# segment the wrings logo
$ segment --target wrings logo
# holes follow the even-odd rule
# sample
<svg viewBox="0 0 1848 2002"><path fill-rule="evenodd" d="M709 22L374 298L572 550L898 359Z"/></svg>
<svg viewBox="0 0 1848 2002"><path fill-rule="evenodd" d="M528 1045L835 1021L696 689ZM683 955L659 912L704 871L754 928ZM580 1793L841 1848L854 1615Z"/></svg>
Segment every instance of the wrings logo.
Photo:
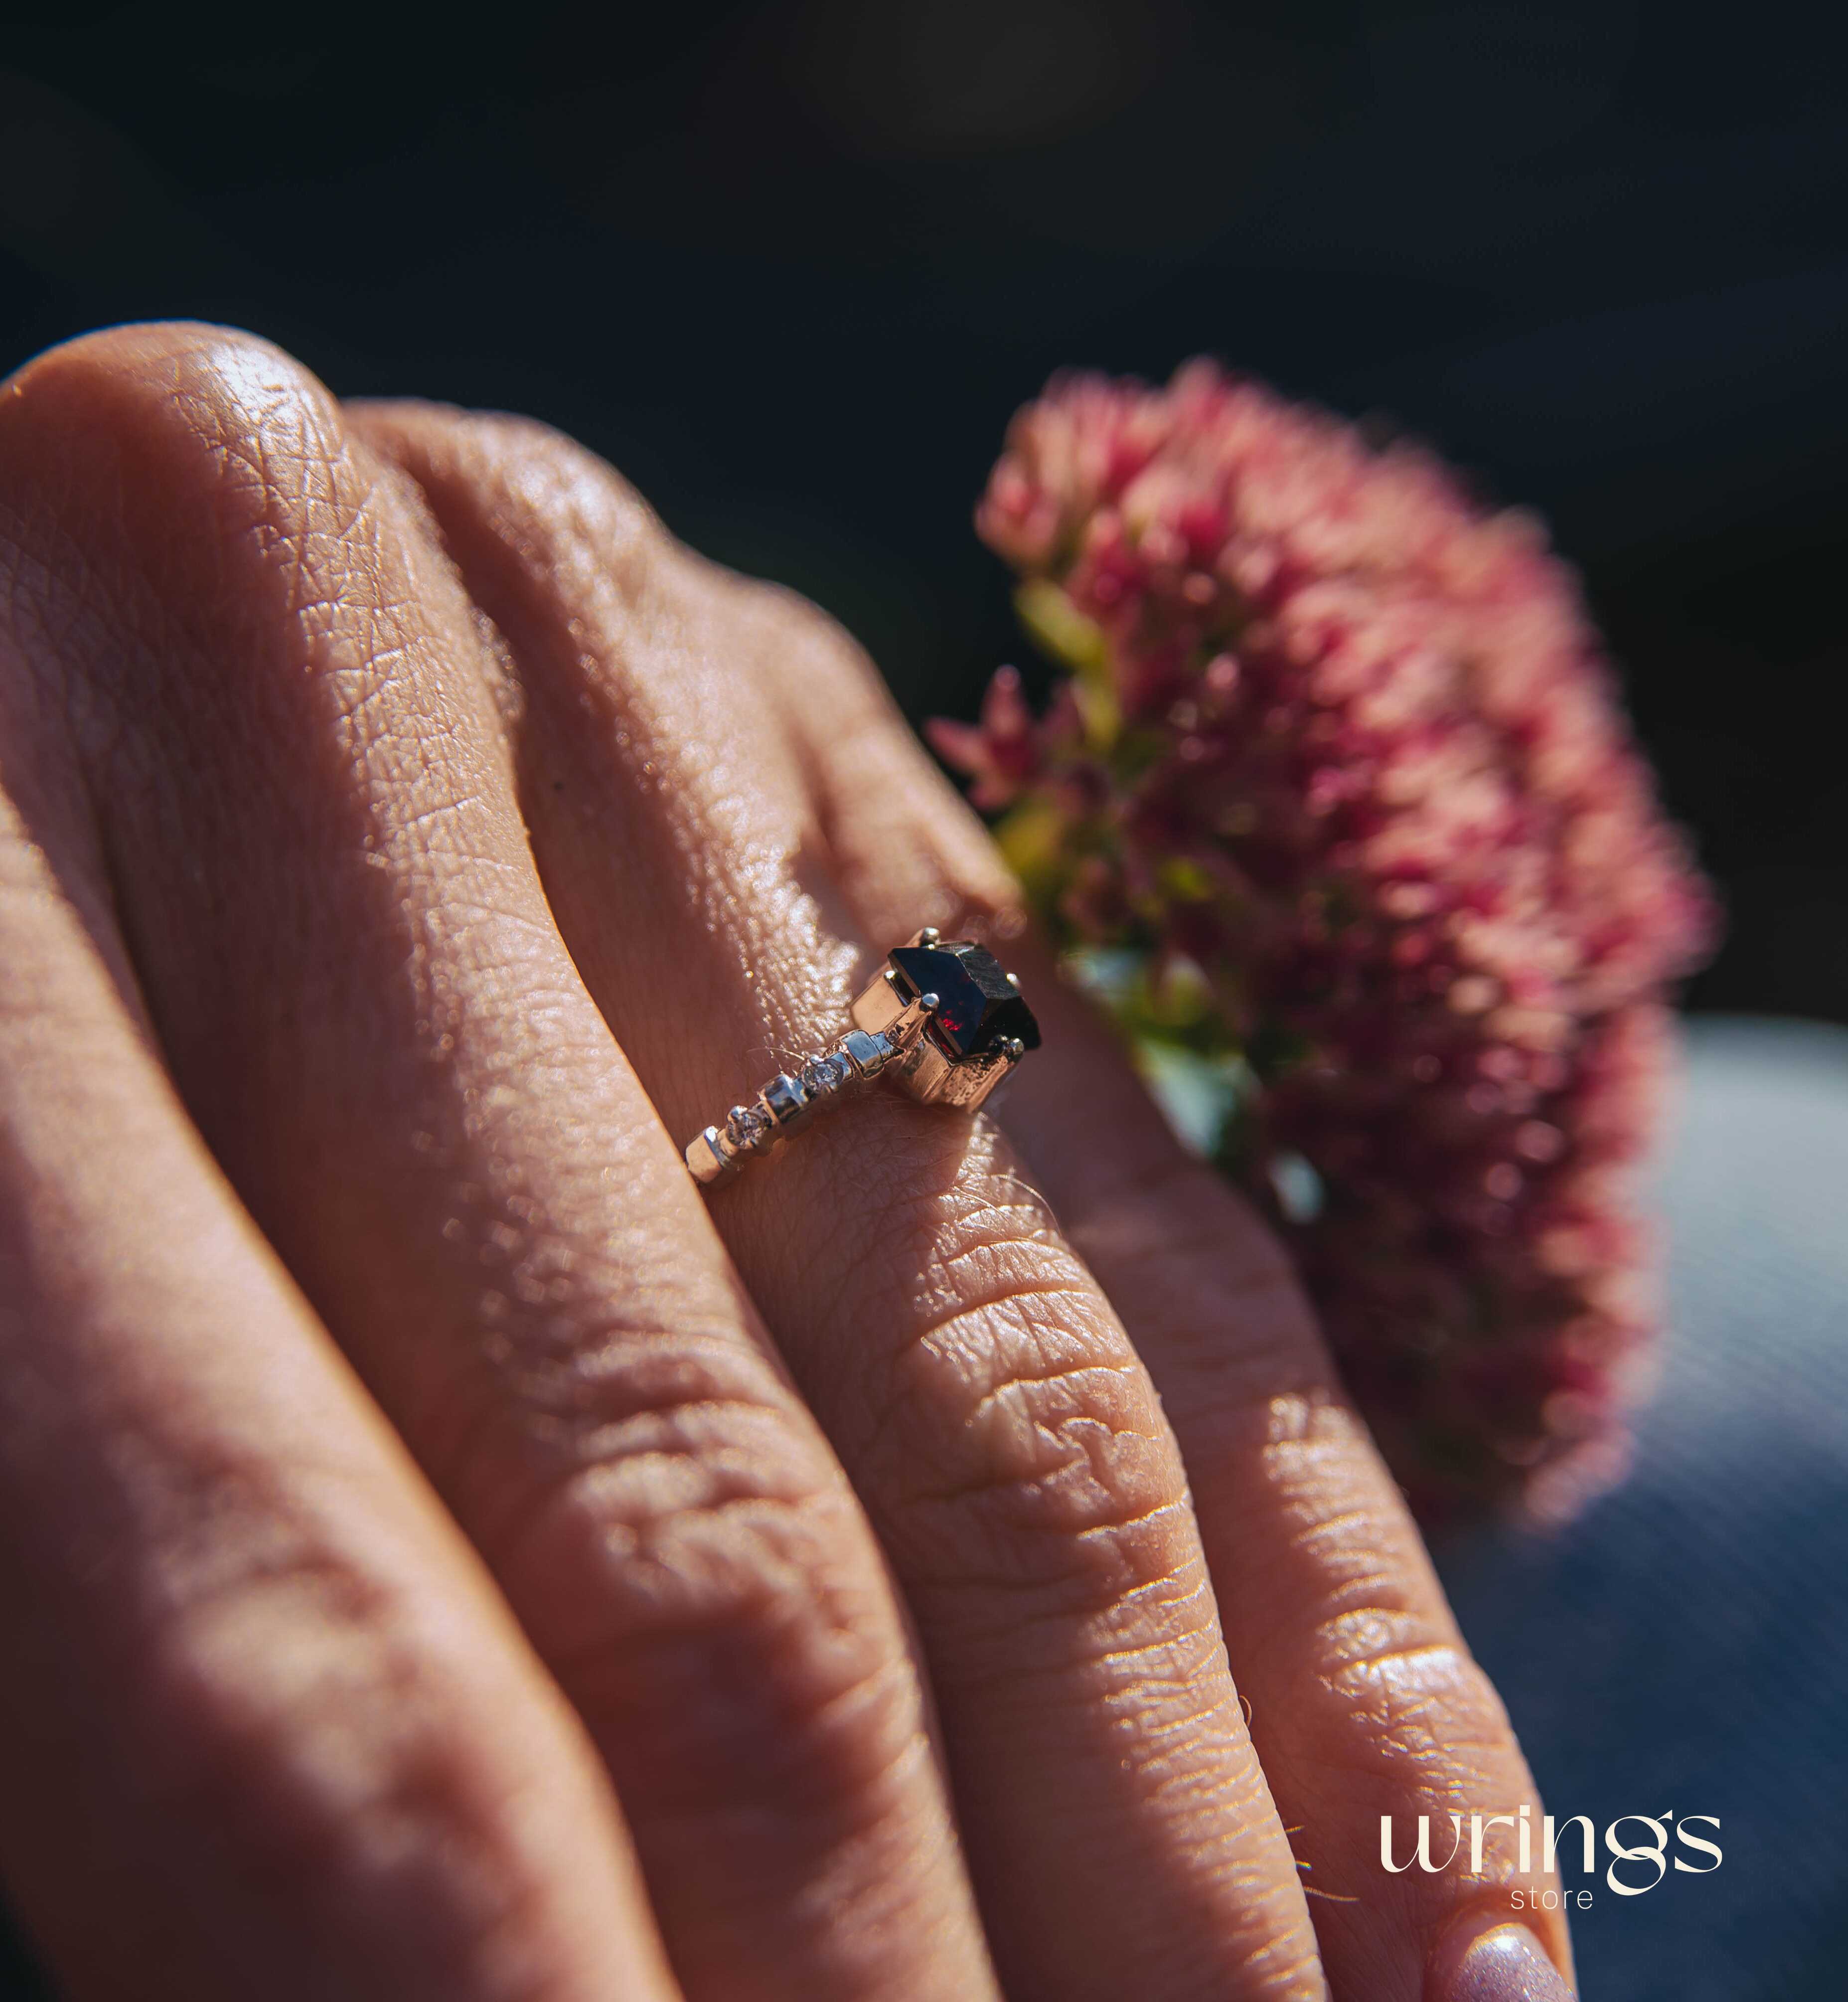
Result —
<svg viewBox="0 0 1848 2002"><path fill-rule="evenodd" d="M1618 1896L1639 1896L1657 1887L1670 1871L1710 1875L1724 1860L1719 1843L1694 1831L1696 1826L1720 1833L1717 1815L1661 1814L1616 1816L1603 1830L1603 1846L1610 1859L1603 1872L1606 1884ZM1465 1818L1452 1812L1449 1852L1434 1858L1431 1815L1418 1816L1415 1837L1403 1861L1397 1861L1393 1816L1380 1816L1380 1861L1389 1874L1401 1874L1414 1867L1435 1874L1452 1867L1464 1848ZM1598 1832L1591 1819L1581 1814L1560 1821L1546 1814L1539 1822L1540 1870L1546 1875L1559 1871L1561 1854L1578 1848L1581 1875L1595 1878L1600 1867ZM1515 1829L1518 1869L1524 1875L1533 1870L1536 1829L1532 1805L1523 1802L1513 1814L1472 1814L1467 1818L1469 1875L1483 1875L1485 1835L1498 1826ZM1511 1895L1514 1909L1559 1909L1564 1906L1589 1906L1593 1896L1588 1889L1547 1889L1541 1890L1515 1889ZM1623 1832L1633 1827L1649 1831L1651 1841L1627 1840ZM1575 1844L1570 1833L1575 1828L1581 1833Z"/></svg>

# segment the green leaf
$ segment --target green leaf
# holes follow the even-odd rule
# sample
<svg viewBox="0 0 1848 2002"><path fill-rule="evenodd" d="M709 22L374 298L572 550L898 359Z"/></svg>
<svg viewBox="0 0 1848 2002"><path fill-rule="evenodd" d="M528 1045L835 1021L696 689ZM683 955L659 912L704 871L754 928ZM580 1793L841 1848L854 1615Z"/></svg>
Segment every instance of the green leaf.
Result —
<svg viewBox="0 0 1848 2002"><path fill-rule="evenodd" d="M1048 578L1037 577L1023 580L1013 595L1017 613L1033 640L1048 657L1069 669L1074 676L1074 695L1085 729L1088 747L1099 754L1110 750L1121 729L1121 714L1110 660L1107 637L1100 626L1076 607L1063 588Z"/></svg>
<svg viewBox="0 0 1848 2002"><path fill-rule="evenodd" d="M1028 793L1004 814L992 831L1009 867L1041 916L1049 916L1070 872L1067 818L1057 805L1041 795Z"/></svg>

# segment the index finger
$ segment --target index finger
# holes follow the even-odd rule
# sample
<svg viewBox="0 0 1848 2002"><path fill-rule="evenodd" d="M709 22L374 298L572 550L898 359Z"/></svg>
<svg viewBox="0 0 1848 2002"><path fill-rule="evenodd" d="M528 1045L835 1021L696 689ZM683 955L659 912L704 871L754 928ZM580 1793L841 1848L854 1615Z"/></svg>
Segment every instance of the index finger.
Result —
<svg viewBox="0 0 1848 2002"><path fill-rule="evenodd" d="M88 712L39 618L47 569L82 577L88 617L105 619L93 542L33 548L18 531L48 524L13 480L24 460L17 378L0 404L0 1874L73 1997L351 1998L356 2002L676 1996L627 1839L595 1756L483 1570L225 1181L162 1067L125 933L131 923L74 743Z"/></svg>

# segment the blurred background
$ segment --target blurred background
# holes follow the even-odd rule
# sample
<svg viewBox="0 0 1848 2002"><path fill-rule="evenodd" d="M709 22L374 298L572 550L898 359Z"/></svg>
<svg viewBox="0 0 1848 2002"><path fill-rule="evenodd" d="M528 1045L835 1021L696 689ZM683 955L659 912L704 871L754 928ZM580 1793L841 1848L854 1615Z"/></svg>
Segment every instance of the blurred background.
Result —
<svg viewBox="0 0 1848 2002"><path fill-rule="evenodd" d="M969 516L1012 410L1069 363L1158 377L1201 351L1379 427L1428 438L1495 497L1543 511L1609 632L1641 731L1731 908L1728 944L1690 995L1694 1008L1848 1019L1848 783L1827 694L1848 664L1841 604L1848 539L1848 10L1607 0L1234 7L1193 0L760 0L754 5L429 11L415 23L385 5L230 9L65 3L9 17L0 65L0 369L96 324L177 314L245 324L293 350L342 392L415 394L536 413L605 453L699 546L813 595L866 642L912 714L971 713L994 664L1021 654L1002 567L975 542ZM1839 1994L1838 1850L1810 1843L1809 1927L1763 1989L1728 1970L1766 1965L1765 1914L1798 1911L1773 1822L1830 1781L1813 1752L1796 1662L1824 1632L1738 1611L1739 1659L1665 1697L1653 1659L1609 1657L1638 1602L1632 1559L1565 1575L1580 1547L1452 1578L1472 1633L1533 1732L1564 1703L1611 1729L1554 1730L1548 1794L1608 1818L1698 1774L1704 1804L1777 1798L1726 1886L1584 1922L1581 1948L1613 1997ZM1628 1544L1599 1516L1582 1547L1647 1552L1661 1630L1720 1595L1699 1554L1789 1548L1784 1527L1744 1528L1738 1497L1783 1493L1721 1456L1670 1489L1638 1477ZM1777 1180L1847 1045L1830 1038L1752 1169L1763 1210L1736 1215L1741 1125L1709 1136L1711 1230L1684 1241L1827 1250L1840 1164L1801 1177L1816 1203L1793 1212ZM1742 1468L1786 1465L1789 1521L1815 1526L1840 1477L1791 1451L1804 1411L1839 1411L1808 1361L1787 1369L1791 1417ZM1581 1624L1593 1681L1564 1690L1497 1594ZM1671 1276L1691 1311L1743 1286L1731 1327L1764 1317L1770 1282L1726 1251ZM1754 1386L1679 1364L1672 1388L1730 1426ZM1839 1281L1774 1327L1838 1355ZM1765 1768L1762 1788L1698 1763L1730 1743ZM0 1937L0 1995L40 1992ZM1678 1497L1724 1493L1713 1524ZM1833 1794L1802 1826L1838 1826Z"/></svg>
<svg viewBox="0 0 1848 2002"><path fill-rule="evenodd" d="M274 9L68 4L11 20L0 68L0 368L98 323L175 314L241 323L282 342L346 393L408 392L533 412L583 437L632 477L683 535L730 563L792 583L832 609L872 647L911 713L968 713L993 664L1020 652L1001 567L975 543L968 517L1011 410L1065 363L1159 376L1198 351L1442 448L1494 497L1539 507L1588 581L1675 811L1693 826L1731 906L1731 940L1692 1004L1848 1019L1848 790L1825 697L1845 664L1839 599L1848 528L1848 16L1836 9L1707 9L1654 0L1538 0L1538 4L1211 6L1199 0L759 0L759 5L399 15L383 6Z"/></svg>

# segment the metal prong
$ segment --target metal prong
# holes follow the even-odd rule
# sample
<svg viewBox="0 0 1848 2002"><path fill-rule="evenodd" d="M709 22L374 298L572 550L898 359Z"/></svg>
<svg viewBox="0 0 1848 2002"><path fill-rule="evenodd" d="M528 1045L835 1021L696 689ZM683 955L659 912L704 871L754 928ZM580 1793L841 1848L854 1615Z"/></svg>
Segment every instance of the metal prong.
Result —
<svg viewBox="0 0 1848 2002"><path fill-rule="evenodd" d="M922 1011L927 1013L935 1011L940 1004L940 997L934 992L925 992L919 996L918 1005Z"/></svg>
<svg viewBox="0 0 1848 2002"><path fill-rule="evenodd" d="M1009 1038L1002 1046L1004 1052L1010 1060L1017 1062L1025 1053L1025 1045L1020 1038Z"/></svg>
<svg viewBox="0 0 1848 2002"><path fill-rule="evenodd" d="M917 936L917 943L922 947L933 947L939 943L941 935L940 930L935 926L926 926L922 928Z"/></svg>
<svg viewBox="0 0 1848 2002"><path fill-rule="evenodd" d="M1020 984L1018 975L1009 971L1006 976L1008 984L1017 991L1020 989Z"/></svg>

